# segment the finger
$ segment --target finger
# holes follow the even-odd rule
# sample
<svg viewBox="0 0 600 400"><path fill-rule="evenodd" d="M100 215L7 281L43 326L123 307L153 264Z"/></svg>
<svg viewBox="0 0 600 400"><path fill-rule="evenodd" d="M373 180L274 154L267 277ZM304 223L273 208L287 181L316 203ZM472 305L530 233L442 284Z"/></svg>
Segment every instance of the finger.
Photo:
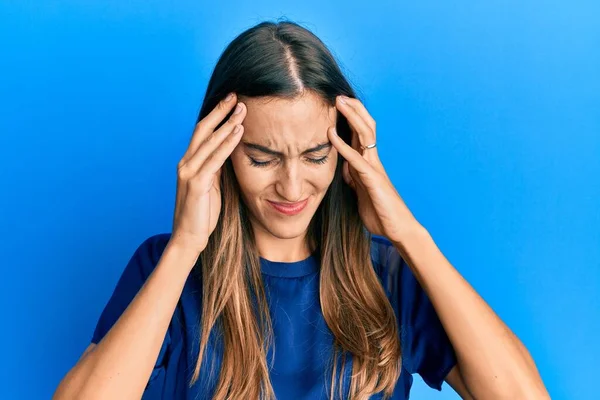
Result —
<svg viewBox="0 0 600 400"><path fill-rule="evenodd" d="M234 130L236 126L241 124L247 112L245 104L240 102L238 104L241 108L240 112L232 115L222 127L215 131L202 143L200 145L196 152L185 164L186 168L194 174L200 169L202 165L230 134Z"/></svg>
<svg viewBox="0 0 600 400"><path fill-rule="evenodd" d="M372 168L368 161L354 149L349 145L340 137L335 132L335 127L330 127L328 130L328 135L331 142L346 161L360 174L368 174L371 172Z"/></svg>
<svg viewBox="0 0 600 400"><path fill-rule="evenodd" d="M186 152L182 158L182 162L184 162L194 154L200 145L215 129L226 117L237 103L237 95L233 92L231 97L228 101L227 98L221 100L211 112L199 122L196 125Z"/></svg>
<svg viewBox="0 0 600 400"><path fill-rule="evenodd" d="M229 134L227 138L221 146L219 146L217 150L212 153L205 163L203 163L198 172L198 175L205 174L209 176L217 173L231 154L238 144L244 132L244 128L241 124L236 126L238 129Z"/></svg>
<svg viewBox="0 0 600 400"><path fill-rule="evenodd" d="M344 103L339 95L336 104L345 117L347 118L351 126L356 132L358 134L359 146L365 146L375 142L375 132L351 104L348 100Z"/></svg>
<svg viewBox="0 0 600 400"><path fill-rule="evenodd" d="M350 98L346 97L345 99L347 103L361 116L373 131L376 131L376 123L375 121L367 110L363 103L359 100L355 98Z"/></svg>

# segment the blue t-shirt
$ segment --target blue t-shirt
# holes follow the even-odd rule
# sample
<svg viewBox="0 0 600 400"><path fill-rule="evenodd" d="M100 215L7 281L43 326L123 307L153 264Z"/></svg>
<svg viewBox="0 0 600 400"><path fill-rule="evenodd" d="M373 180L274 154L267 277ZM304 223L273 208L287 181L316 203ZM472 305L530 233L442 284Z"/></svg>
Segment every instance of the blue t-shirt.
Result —
<svg viewBox="0 0 600 400"><path fill-rule="evenodd" d="M275 262L260 258L261 269L274 330L275 358L270 376L277 400L327 399L332 374L325 373L332 349L333 337L322 315L319 298L319 266L318 253L314 253L308 259L295 262ZM392 399L397 400L408 399L414 373L418 373L429 387L439 390L447 374L456 363L456 355L430 300L397 250L385 237L372 236L371 255L373 264L397 317L402 346L402 371ZM199 380L190 389L188 384L197 360L199 345L199 330L201 285L197 277L190 275L186 282L143 397L145 399L211 399L218 377L222 352L211 333ZM129 261L100 317L92 338L92 343L98 343L115 323L139 290L158 262L171 234L165 233L149 237L137 249ZM347 356L344 381L344 394L349 389L349 375L352 369L352 358ZM207 372L214 359L216 369L211 378ZM268 351L267 360L271 360L272 352ZM338 376L342 366L338 364ZM382 398L373 395L371 399Z"/></svg>

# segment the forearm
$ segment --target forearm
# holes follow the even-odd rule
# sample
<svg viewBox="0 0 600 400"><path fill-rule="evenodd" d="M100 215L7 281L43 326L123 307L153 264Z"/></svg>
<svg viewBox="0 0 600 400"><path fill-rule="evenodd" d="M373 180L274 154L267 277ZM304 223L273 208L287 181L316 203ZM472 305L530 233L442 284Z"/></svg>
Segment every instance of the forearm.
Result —
<svg viewBox="0 0 600 400"><path fill-rule="evenodd" d="M549 398L534 362L521 342L443 255L427 231L423 227L417 226L399 242L393 243L410 266L417 279L428 295L441 321L456 352L462 376L469 390L476 399L520 398L518 399Z"/></svg>
<svg viewBox="0 0 600 400"><path fill-rule="evenodd" d="M170 242L154 270L122 315L104 337L91 352L83 356L61 382L55 394L54 399L64 399L83 398L87 399L124 398L140 398L148 381L166 334L171 319L189 273L197 258L199 253Z"/></svg>

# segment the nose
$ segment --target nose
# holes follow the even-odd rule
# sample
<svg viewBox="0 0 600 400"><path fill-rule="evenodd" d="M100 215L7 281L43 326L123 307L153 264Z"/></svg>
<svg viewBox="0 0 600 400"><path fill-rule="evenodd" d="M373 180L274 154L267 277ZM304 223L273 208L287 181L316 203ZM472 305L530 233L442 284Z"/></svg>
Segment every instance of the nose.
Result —
<svg viewBox="0 0 600 400"><path fill-rule="evenodd" d="M278 177L276 185L276 189L283 201L290 202L297 202L304 199L303 182L304 181L301 168L295 160L289 160L284 163L284 167L280 169L280 174Z"/></svg>

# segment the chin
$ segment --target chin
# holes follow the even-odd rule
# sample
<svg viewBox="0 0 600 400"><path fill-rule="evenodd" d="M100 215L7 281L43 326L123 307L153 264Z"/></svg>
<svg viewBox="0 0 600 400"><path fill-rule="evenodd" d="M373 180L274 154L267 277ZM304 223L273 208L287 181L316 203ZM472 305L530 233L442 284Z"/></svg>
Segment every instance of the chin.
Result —
<svg viewBox="0 0 600 400"><path fill-rule="evenodd" d="M274 236L283 239L289 239L304 235L309 225L298 221L293 223L291 222L287 222L270 220L264 224L266 230L270 232Z"/></svg>

